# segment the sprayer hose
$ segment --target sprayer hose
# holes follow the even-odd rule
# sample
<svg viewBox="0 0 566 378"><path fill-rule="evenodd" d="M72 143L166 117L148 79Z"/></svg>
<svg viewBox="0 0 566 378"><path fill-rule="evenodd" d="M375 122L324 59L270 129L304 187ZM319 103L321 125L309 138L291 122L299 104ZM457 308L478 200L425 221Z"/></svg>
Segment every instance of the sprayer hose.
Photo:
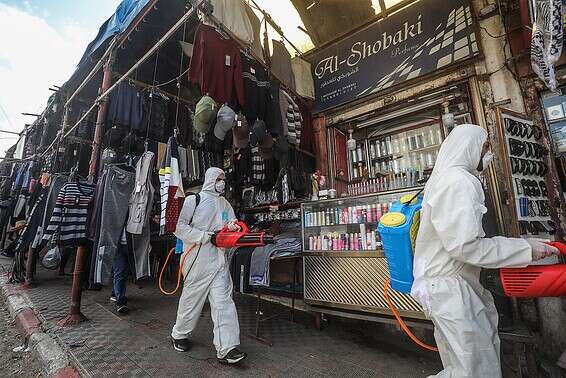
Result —
<svg viewBox="0 0 566 378"><path fill-rule="evenodd" d="M179 266L177 278L177 282L176 286L174 290L170 292L165 291L162 284L163 274L168 264L170 258L175 252L175 247L170 250L161 269L158 282L159 288L162 294L169 296L173 295L179 290L182 274L182 269L186 256L193 250L196 245L193 245L190 249L183 253Z"/></svg>
<svg viewBox="0 0 566 378"><path fill-rule="evenodd" d="M393 304L392 300L390 298L389 293L390 285L390 281L391 280L387 279L385 284L384 291L384 295L388 305L394 316L399 324L403 330L412 341L423 348L431 351L438 352L438 349L425 343L420 340L412 333L408 327L404 322L401 317L398 311Z"/></svg>

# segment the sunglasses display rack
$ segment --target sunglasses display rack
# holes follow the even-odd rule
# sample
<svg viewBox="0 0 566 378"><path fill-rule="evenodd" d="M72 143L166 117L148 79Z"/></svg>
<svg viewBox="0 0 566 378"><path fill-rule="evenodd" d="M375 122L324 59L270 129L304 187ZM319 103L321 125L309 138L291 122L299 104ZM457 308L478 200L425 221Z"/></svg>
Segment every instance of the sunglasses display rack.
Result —
<svg viewBox="0 0 566 378"><path fill-rule="evenodd" d="M501 117L504 130L506 148L513 189L515 206L521 235L534 235L547 236L553 234L556 228L550 216L550 203L548 197L548 191L545 180L548 169L546 158L548 151L539 141L542 136L542 130L531 121L518 116L502 113Z"/></svg>

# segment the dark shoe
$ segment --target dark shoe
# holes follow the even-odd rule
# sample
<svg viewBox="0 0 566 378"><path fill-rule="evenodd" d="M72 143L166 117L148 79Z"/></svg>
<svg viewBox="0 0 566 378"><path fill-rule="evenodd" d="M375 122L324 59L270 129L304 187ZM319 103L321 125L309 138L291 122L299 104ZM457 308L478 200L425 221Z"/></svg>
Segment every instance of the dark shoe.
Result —
<svg viewBox="0 0 566 378"><path fill-rule="evenodd" d="M224 358L219 358L219 362L225 364L236 364L238 363L247 357L247 354L238 350L237 348L233 348Z"/></svg>
<svg viewBox="0 0 566 378"><path fill-rule="evenodd" d="M191 346L191 341L188 339L177 339L171 338L173 347L177 352L186 352L190 350L192 345Z"/></svg>
<svg viewBox="0 0 566 378"><path fill-rule="evenodd" d="M129 312L129 308L125 305L121 304L122 305L117 305L117 312L120 314L125 314Z"/></svg>

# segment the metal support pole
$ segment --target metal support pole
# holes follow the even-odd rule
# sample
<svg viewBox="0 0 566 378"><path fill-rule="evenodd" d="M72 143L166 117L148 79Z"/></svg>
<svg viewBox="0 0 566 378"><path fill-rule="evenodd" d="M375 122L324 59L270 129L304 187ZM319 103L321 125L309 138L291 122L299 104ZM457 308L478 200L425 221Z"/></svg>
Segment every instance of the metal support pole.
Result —
<svg viewBox="0 0 566 378"><path fill-rule="evenodd" d="M99 147L101 143L104 125L108 108L108 97L104 97L99 104L96 124L89 167L88 181L93 182L97 170ZM111 53L109 59L104 66L102 85L100 91L102 93L106 92L112 85L112 67L113 57Z"/></svg>
<svg viewBox="0 0 566 378"><path fill-rule="evenodd" d="M69 314L58 323L61 326L68 326L75 325L87 319L81 312L82 277L86 261L87 250L85 246L79 246L76 251L75 262L71 295L71 305ZM92 183L96 174L97 168L99 147L101 142L104 124L108 107L108 102L106 98L103 98L99 105L95 131L89 167L89 172L88 181ZM113 60L111 53L109 59L104 66L104 73L100 92L104 94L112 84L112 77L111 68Z"/></svg>

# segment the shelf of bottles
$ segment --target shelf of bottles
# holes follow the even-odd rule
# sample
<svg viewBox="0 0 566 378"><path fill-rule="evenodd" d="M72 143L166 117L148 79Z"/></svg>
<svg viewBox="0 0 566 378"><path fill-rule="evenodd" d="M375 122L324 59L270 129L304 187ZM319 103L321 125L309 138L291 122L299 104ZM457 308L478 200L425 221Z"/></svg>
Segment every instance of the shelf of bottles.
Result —
<svg viewBox="0 0 566 378"><path fill-rule="evenodd" d="M407 190L401 190L385 194L376 194L306 203L302 204L303 243L305 252L332 251L350 252L371 251L376 252L381 251L382 243L376 228L382 215L388 212L392 204L406 194L416 193L421 188L412 188Z"/></svg>
<svg viewBox="0 0 566 378"><path fill-rule="evenodd" d="M355 182L348 184L348 195L356 195L407 188L418 186L421 181L426 178L434 166L442 140L441 125L434 124L382 137L370 138L367 142L369 153L367 162L360 163L360 157L364 157L365 150L359 146L356 151L351 151L351 162L355 155L357 159L355 164L361 169L368 167L368 179L360 182ZM356 174L351 177L356 180Z"/></svg>
<svg viewBox="0 0 566 378"><path fill-rule="evenodd" d="M351 178L355 180L363 177L364 173L369 170L368 163L368 157L366 151L366 145L365 141L358 141L356 145L356 149L349 151L350 156L349 157Z"/></svg>

